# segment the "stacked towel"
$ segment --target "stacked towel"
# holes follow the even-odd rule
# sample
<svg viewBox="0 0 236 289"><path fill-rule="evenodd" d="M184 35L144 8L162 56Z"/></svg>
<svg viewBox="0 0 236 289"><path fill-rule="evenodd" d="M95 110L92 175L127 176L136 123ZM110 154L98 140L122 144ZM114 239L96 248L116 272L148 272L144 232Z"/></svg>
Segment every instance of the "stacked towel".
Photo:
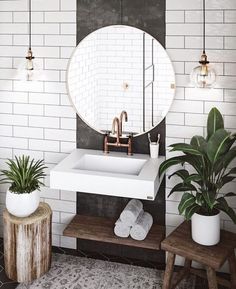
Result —
<svg viewBox="0 0 236 289"><path fill-rule="evenodd" d="M133 239L137 240L141 240L140 241L145 239L153 223L153 219L151 215L148 213L143 211L143 205L141 201L134 199L132 199L126 206L120 215L120 218L116 221L115 225L114 230L115 235L119 237L126 238L130 235Z"/></svg>
<svg viewBox="0 0 236 289"><path fill-rule="evenodd" d="M143 210L143 205L141 201L135 199L131 199L124 209L121 214L115 225L114 230L115 235L119 237L126 238L130 235L131 226L134 225L136 220L139 215Z"/></svg>
<svg viewBox="0 0 236 289"><path fill-rule="evenodd" d="M126 206L122 212L120 216L121 221L128 226L133 226L135 223L139 215L142 211L143 209L143 205L141 201L134 199L133 199L129 201L129 202Z"/></svg>
<svg viewBox="0 0 236 289"><path fill-rule="evenodd" d="M138 217L134 226L133 225L130 231L130 236L134 239L140 241L144 240L146 237L148 233L151 228L153 223L153 219L151 215L147 212L142 212Z"/></svg>
<svg viewBox="0 0 236 289"><path fill-rule="evenodd" d="M115 235L119 237L125 238L129 237L130 232L131 228L132 227L128 226L125 224L119 219L118 219L115 224L114 231Z"/></svg>

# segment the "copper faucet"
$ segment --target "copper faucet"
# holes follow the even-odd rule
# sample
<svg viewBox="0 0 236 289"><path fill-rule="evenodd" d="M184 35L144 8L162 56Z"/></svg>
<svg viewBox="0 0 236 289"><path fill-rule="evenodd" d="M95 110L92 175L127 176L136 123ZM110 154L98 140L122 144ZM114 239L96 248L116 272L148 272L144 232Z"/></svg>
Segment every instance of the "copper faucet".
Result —
<svg viewBox="0 0 236 289"><path fill-rule="evenodd" d="M113 119L112 126L112 134L115 134L116 132L116 142L109 142L108 137L109 139L109 133L106 133L104 139L104 153L109 153L109 146L118 147L124 147L128 148L128 152L127 153L128 155L132 155L132 135L129 135L128 139L128 143L126 144L121 143L120 140L120 122L117 116Z"/></svg>
<svg viewBox="0 0 236 289"><path fill-rule="evenodd" d="M119 135L122 136L123 124L123 120L124 118L126 123L128 120L128 116L127 112L123 110L120 115L119 122L120 130L119 131Z"/></svg>
<svg viewBox="0 0 236 289"><path fill-rule="evenodd" d="M121 142L120 141L120 137L119 139L120 133L120 123L118 117L116 117L113 119L112 126L112 134L114 135L116 132L117 143Z"/></svg>

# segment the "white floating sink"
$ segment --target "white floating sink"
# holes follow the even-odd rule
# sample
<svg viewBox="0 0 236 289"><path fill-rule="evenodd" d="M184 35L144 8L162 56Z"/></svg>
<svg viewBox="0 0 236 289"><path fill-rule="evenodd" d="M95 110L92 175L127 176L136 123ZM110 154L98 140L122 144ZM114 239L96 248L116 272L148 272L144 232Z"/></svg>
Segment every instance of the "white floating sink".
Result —
<svg viewBox="0 0 236 289"><path fill-rule="evenodd" d="M56 189L106 195L142 199L154 200L159 188L161 181L158 176L159 165L164 161L165 157L160 157L157 159L152 159L147 155L139 154L135 154L132 156L128 156L124 153L118 152L111 152L105 155L102 151L81 149L76 149L50 171L50 187Z"/></svg>
<svg viewBox="0 0 236 289"><path fill-rule="evenodd" d="M92 171L123 174L134 175L138 175L140 172L143 166L146 162L147 160L143 159L133 158L127 158L109 155L104 155L84 154L79 160L74 169Z"/></svg>

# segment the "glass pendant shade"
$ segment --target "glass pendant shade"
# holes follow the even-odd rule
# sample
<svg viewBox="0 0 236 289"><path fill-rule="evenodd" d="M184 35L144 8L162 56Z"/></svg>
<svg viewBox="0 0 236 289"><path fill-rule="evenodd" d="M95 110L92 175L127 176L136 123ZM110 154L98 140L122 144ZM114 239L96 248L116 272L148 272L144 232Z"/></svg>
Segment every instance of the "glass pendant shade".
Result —
<svg viewBox="0 0 236 289"><path fill-rule="evenodd" d="M199 88L211 88L215 85L216 81L216 72L209 64L205 50L206 38L206 20L205 22L206 16L206 9L205 5L207 0L203 0L203 50L202 55L200 61L199 60L200 65L194 68L191 73L190 76L191 83L196 87Z"/></svg>
<svg viewBox="0 0 236 289"><path fill-rule="evenodd" d="M37 80L37 79L36 75L38 74L37 72L39 71L37 65L35 65L34 61L33 63L34 57L31 49L29 49L26 58L25 56L25 60L20 63L18 71L18 76L20 79L21 80L30 81Z"/></svg>
<svg viewBox="0 0 236 289"><path fill-rule="evenodd" d="M214 69L210 66L208 60L207 62L207 58L206 54L203 54L201 58L201 61L199 61L200 65L194 68L190 76L192 84L196 87L199 88L211 88L215 85L216 81L216 73Z"/></svg>
<svg viewBox="0 0 236 289"><path fill-rule="evenodd" d="M33 54L31 49L29 49L28 54L26 58L26 69L29 70L34 70L33 59L34 59Z"/></svg>

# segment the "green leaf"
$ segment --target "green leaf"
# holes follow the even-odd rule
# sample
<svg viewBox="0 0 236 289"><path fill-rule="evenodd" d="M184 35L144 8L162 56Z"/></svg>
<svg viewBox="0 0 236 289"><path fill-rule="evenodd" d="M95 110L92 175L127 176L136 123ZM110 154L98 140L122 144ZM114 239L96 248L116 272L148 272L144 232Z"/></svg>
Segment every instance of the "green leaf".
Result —
<svg viewBox="0 0 236 289"><path fill-rule="evenodd" d="M219 129L221 130L217 130L211 137L208 142L207 147L207 153L208 157L213 164L223 155L229 150L233 143L235 139L231 137L230 133L223 129Z"/></svg>
<svg viewBox="0 0 236 289"><path fill-rule="evenodd" d="M196 148L203 153L206 153L207 149L207 143L205 139L201 136L195 136L193 137L192 138L190 144L194 147Z"/></svg>
<svg viewBox="0 0 236 289"><path fill-rule="evenodd" d="M224 197L235 197L236 195L236 193L230 192L226 194L225 193Z"/></svg>
<svg viewBox="0 0 236 289"><path fill-rule="evenodd" d="M226 213L232 220L236 225L236 215L233 209L229 207L229 206L226 200L222 197L221 197L217 199L217 203L218 202L216 206L215 207L220 210Z"/></svg>
<svg viewBox="0 0 236 289"><path fill-rule="evenodd" d="M178 209L180 214L182 215L187 208L191 206L195 203L196 199L193 194L188 193L184 193L179 204Z"/></svg>
<svg viewBox="0 0 236 289"><path fill-rule="evenodd" d="M203 155L199 158L200 168L201 172L202 170L202 174L201 175L203 180L203 177L209 169L209 161L207 157L207 143L205 139L201 136L194 136L191 140L191 145L199 150L202 154Z"/></svg>
<svg viewBox="0 0 236 289"><path fill-rule="evenodd" d="M192 184L188 184L180 183L176 185L175 185L170 192L168 196L168 197L174 193L175 192L193 191L197 191L197 189Z"/></svg>
<svg viewBox="0 0 236 289"><path fill-rule="evenodd" d="M186 209L185 211L185 215L184 213L186 220L187 220L189 221L194 213L197 213L201 207L195 203L196 204L194 204Z"/></svg>
<svg viewBox="0 0 236 289"><path fill-rule="evenodd" d="M187 170L183 169L178 171L177 171L170 175L169 178L169 179L174 176L176 175L180 177L183 181L183 183L188 184L186 183L191 183L192 181L197 183L199 184L201 182L202 178L197 174L195 174L189 175L189 172Z"/></svg>
<svg viewBox="0 0 236 289"><path fill-rule="evenodd" d="M236 157L236 147L234 147L231 149L222 156L221 157L216 163L214 169L214 170L217 175L222 169L226 169L229 165Z"/></svg>
<svg viewBox="0 0 236 289"><path fill-rule="evenodd" d="M223 164L224 168L227 168L232 161L236 158L236 147L234 147L226 153L223 158Z"/></svg>
<svg viewBox="0 0 236 289"><path fill-rule="evenodd" d="M188 171L184 169L180 170L179 170L175 172L169 176L169 179L174 176L177 175L178 176L183 180L185 180L189 175Z"/></svg>
<svg viewBox="0 0 236 289"><path fill-rule="evenodd" d="M202 195L209 208L212 210L215 204L216 200L216 192L210 191L205 191L201 193L203 194Z"/></svg>
<svg viewBox="0 0 236 289"><path fill-rule="evenodd" d="M217 188L220 189L226 184L232 182L235 178L236 180L236 168L232 168L234 169L229 170L229 172L220 178L218 182L217 183Z"/></svg>
<svg viewBox="0 0 236 289"><path fill-rule="evenodd" d="M184 143L177 143L179 144L174 144L169 147L172 147L172 150L170 151L180 151L184 153L187 153L191 155L201 156L202 155L201 151L200 151L192 146L192 145Z"/></svg>
<svg viewBox="0 0 236 289"><path fill-rule="evenodd" d="M236 177L236 176L230 176L226 175L222 177L220 181L220 187L218 187L219 189L223 187L224 185L233 181Z"/></svg>
<svg viewBox="0 0 236 289"><path fill-rule="evenodd" d="M198 183L198 184L202 181L202 177L200 175L196 174L192 174L188 176L185 180L186 183L193 182L191 181Z"/></svg>
<svg viewBox="0 0 236 289"><path fill-rule="evenodd" d="M162 163L161 164L159 168L159 176L160 176L169 168L173 166L184 162L183 157L184 156L180 156L178 157L174 157L167 160L166 160Z"/></svg>
<svg viewBox="0 0 236 289"><path fill-rule="evenodd" d="M218 109L214 107L215 108L212 108L208 115L207 126L207 140L208 140L214 135L216 131L220 129L224 129L224 121L222 116Z"/></svg>
<svg viewBox="0 0 236 289"><path fill-rule="evenodd" d="M232 175L236 175L236 167L235 167L231 169L230 169L228 173L227 172L227 176Z"/></svg>
<svg viewBox="0 0 236 289"><path fill-rule="evenodd" d="M202 193L197 192L196 195L196 203L201 206L203 205L204 201L204 199Z"/></svg>
<svg viewBox="0 0 236 289"><path fill-rule="evenodd" d="M199 175L201 175L203 170L202 167L203 165L201 161L202 158L198 156L192 155L186 155L181 157L183 157L183 159L184 163L188 163L190 165L197 171Z"/></svg>

